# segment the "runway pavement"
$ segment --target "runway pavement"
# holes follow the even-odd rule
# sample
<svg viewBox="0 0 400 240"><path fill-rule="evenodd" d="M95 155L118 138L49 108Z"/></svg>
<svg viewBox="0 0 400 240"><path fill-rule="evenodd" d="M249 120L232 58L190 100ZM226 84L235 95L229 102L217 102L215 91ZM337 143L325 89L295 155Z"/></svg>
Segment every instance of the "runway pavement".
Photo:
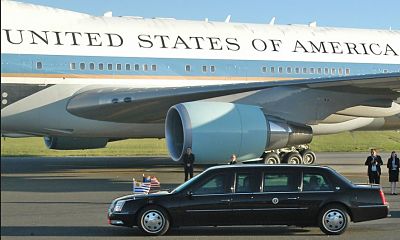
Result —
<svg viewBox="0 0 400 240"><path fill-rule="evenodd" d="M57 158L38 158L34 157L18 158L2 157L1 162L1 239L150 239L141 235L138 229L134 229L111 226L107 224L106 214L109 203L116 197L130 193L132 186L132 177L139 178L144 174L157 176L161 182L162 188L173 188L183 182L183 169L171 160L161 157L79 157ZM266 226L250 227L188 227L171 230L166 236L158 237L151 237L151 239L254 239L317 239L328 238L317 228L304 228L277 226ZM352 223L344 235L329 237L336 239L349 239L353 240L362 239L399 239L400 233L400 195L394 196L388 195L389 189L387 172L385 167L382 179L383 187L390 205L392 217L363 223ZM363 164L367 154L353 153L319 153L318 158L318 164L330 166L346 176L354 182L367 182L366 168ZM380 153L386 163L389 153ZM195 169L195 174L203 170L202 166Z"/></svg>

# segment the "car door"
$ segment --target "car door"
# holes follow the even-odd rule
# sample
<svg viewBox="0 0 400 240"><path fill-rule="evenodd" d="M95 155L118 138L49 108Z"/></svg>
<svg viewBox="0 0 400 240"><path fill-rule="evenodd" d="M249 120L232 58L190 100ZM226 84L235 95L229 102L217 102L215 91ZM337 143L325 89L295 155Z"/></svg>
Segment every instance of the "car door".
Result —
<svg viewBox="0 0 400 240"><path fill-rule="evenodd" d="M232 178L230 172L226 171L227 172L213 174L205 179L189 190L189 192L184 201L183 200L181 206L182 218L182 225L227 225L231 224L231 211L230 207L231 195L231 186Z"/></svg>
<svg viewBox="0 0 400 240"><path fill-rule="evenodd" d="M299 204L308 209L304 213L304 219L310 222L314 221L318 218L319 209L322 203L328 200L333 198L334 190L333 182L330 179L325 173L316 171L311 169L303 170L302 179L302 190L299 196Z"/></svg>
<svg viewBox="0 0 400 240"><path fill-rule="evenodd" d="M239 171L233 174L233 188L234 192L233 192L231 201L232 217L233 224L238 224L242 225L251 224L255 224L257 223L253 217L254 213L254 192L260 192L261 178L260 171L256 171L256 168L251 171Z"/></svg>
<svg viewBox="0 0 400 240"><path fill-rule="evenodd" d="M253 198L254 211L253 218L259 224L292 224L298 221L302 216L305 210L300 204L299 200L300 180L301 171L288 167L290 168L273 168L264 170L262 174L262 181L261 192L257 193L254 193Z"/></svg>

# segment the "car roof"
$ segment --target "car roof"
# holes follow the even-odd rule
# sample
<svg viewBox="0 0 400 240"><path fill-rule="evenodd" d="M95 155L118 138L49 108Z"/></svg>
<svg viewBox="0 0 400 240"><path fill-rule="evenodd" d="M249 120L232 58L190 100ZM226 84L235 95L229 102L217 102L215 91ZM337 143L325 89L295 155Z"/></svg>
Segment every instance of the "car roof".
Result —
<svg viewBox="0 0 400 240"><path fill-rule="evenodd" d="M207 170L226 169L243 169L250 168L269 169L289 168L296 169L324 169L333 170L333 169L327 166L311 165L304 165L284 164L271 165L265 164L235 164L233 165L223 165L213 166L207 169Z"/></svg>

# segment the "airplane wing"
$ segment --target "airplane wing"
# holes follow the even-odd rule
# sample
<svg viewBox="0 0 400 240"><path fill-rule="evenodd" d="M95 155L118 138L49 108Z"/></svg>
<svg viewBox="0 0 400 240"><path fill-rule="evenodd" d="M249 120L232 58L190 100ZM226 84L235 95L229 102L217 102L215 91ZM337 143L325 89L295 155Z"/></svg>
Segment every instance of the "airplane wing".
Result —
<svg viewBox="0 0 400 240"><path fill-rule="evenodd" d="M335 91L371 94L375 96L379 96L379 107L389 107L394 99L400 98L400 72L392 73L351 76L328 78L300 79L232 84L199 86L164 88L149 88L143 89L121 88L110 87L84 91L77 94L71 98L67 106L67 110L72 114L85 118L96 120L117 122L124 123L156 123L164 121L167 112L170 107L178 103L205 99L233 94L284 86L294 86L308 88L317 88Z"/></svg>

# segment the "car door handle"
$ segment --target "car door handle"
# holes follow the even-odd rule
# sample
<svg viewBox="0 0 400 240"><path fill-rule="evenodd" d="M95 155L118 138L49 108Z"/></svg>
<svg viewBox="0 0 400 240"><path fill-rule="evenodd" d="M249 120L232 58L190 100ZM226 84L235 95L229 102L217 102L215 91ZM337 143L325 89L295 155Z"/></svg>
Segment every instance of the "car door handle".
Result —
<svg viewBox="0 0 400 240"><path fill-rule="evenodd" d="M222 202L231 202L231 199L224 199L222 200L220 201Z"/></svg>
<svg viewBox="0 0 400 240"><path fill-rule="evenodd" d="M289 197L288 200L298 200L300 198L298 197Z"/></svg>

